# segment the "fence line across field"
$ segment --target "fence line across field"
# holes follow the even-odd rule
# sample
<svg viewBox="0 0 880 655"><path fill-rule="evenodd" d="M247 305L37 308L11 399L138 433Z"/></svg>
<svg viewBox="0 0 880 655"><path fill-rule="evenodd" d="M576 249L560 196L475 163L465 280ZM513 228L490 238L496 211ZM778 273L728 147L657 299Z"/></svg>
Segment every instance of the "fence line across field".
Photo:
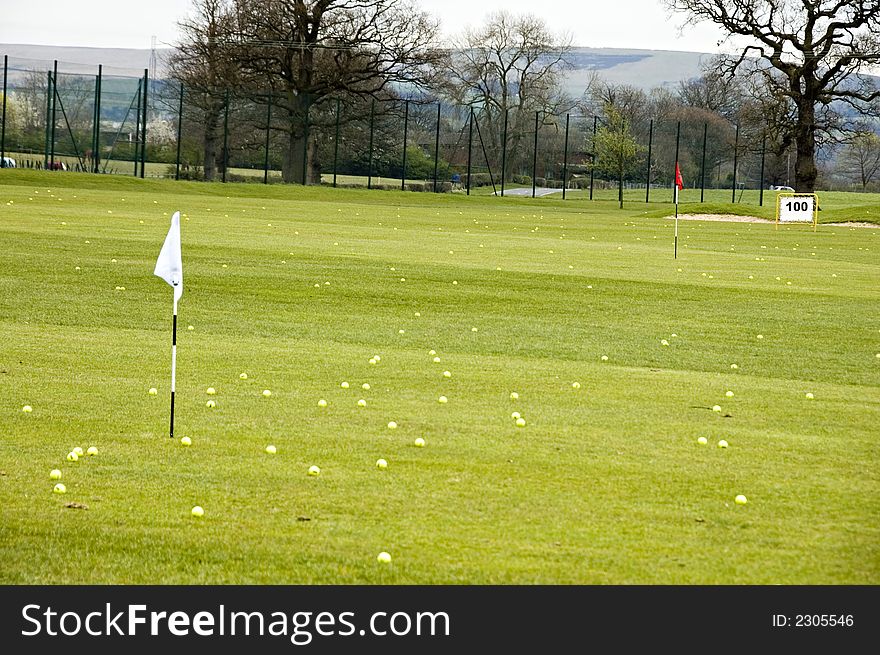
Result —
<svg viewBox="0 0 880 655"><path fill-rule="evenodd" d="M638 166L617 177L597 168L596 137L605 126L601 117L572 112L557 115L540 111L491 112L482 107L458 105L429 97L370 99L331 97L305 101L303 115L295 115L276 90L223 90L210 96L175 81L150 79L148 69L141 78L105 75L101 65L94 76L59 71L58 61L46 73L9 65L9 56L4 57L0 161L6 166L8 153L17 153L24 166L54 170L68 168L95 173L125 173L126 162L132 175L171 177L178 179L201 179L208 173L223 182L253 180L268 184L282 178L292 183L440 192L461 191L470 195L475 188L492 186L494 195L540 196L560 192L563 199L580 195L593 199L596 187L645 188L645 203L651 202L653 189L671 188L675 161L681 161L687 187L700 190L700 202L704 202L706 188L731 188L731 202L741 201L746 186L760 190L758 202L763 205L766 163L766 134L743 135L739 126L650 119L629 127L638 148ZM206 96L215 109L213 145L206 149L204 107ZM10 99L14 99L18 112L26 115L10 119ZM45 112L41 121L38 104L42 96Z"/></svg>

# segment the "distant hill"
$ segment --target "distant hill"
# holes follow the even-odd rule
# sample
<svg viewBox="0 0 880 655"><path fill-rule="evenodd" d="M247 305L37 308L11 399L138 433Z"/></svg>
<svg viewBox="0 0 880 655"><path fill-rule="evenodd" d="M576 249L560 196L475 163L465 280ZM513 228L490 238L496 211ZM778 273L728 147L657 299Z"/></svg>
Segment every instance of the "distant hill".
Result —
<svg viewBox="0 0 880 655"><path fill-rule="evenodd" d="M701 63L712 56L702 53L628 49L596 48L575 48L571 57L573 68L566 73L565 88L571 94L580 97L594 70L610 82L628 84L647 89L659 86L674 86L680 81L699 75ZM49 70L55 60L59 60L59 71L95 75L98 64L103 64L106 75L141 76L145 68L149 68L151 52L147 49L92 48L14 44L0 44L0 55L9 54L12 79L21 70ZM171 49L157 49L157 77L162 78L166 72L164 61Z"/></svg>
<svg viewBox="0 0 880 655"><path fill-rule="evenodd" d="M97 73L97 65L102 64L105 75L112 75L138 77L143 75L143 70L150 68L151 51L147 49L70 47L20 44L0 44L0 55L9 55L10 78L21 70L51 70L54 60L59 61L59 72L93 75ZM164 59L172 49L157 49L157 78L165 75Z"/></svg>

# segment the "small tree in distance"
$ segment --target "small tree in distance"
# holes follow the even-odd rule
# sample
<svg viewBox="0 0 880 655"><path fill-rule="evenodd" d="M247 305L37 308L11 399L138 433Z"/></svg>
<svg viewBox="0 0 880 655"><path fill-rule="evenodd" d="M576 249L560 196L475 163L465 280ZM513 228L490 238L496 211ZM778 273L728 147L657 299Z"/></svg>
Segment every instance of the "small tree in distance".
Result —
<svg viewBox="0 0 880 655"><path fill-rule="evenodd" d="M606 105L604 113L606 117L602 125L597 131L593 145L594 169L601 175L612 178L616 177L618 181L618 192L619 206L622 210L624 206L623 191L623 183L625 178L633 173L640 160L640 154L643 149L635 140L631 132L630 126L621 112L611 105Z"/></svg>

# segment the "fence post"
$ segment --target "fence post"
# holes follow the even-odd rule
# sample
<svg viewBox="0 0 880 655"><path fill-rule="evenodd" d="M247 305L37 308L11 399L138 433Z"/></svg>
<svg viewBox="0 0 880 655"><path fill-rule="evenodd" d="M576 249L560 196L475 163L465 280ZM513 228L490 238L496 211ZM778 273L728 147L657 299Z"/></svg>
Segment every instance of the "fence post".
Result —
<svg viewBox="0 0 880 655"><path fill-rule="evenodd" d="M180 86L178 115L177 140L175 174L175 180L179 180L180 176L180 164L182 135L183 111L184 93L184 86L181 81Z"/></svg>
<svg viewBox="0 0 880 655"><path fill-rule="evenodd" d="M501 196L504 196L505 187L506 165L507 144L508 128L508 119L509 109L505 109L504 116L502 146L501 182Z"/></svg>
<svg viewBox="0 0 880 655"><path fill-rule="evenodd" d="M647 162L646 183L646 203L649 203L649 200L651 181L652 145L654 120L651 118L649 126L649 138Z"/></svg>
<svg viewBox="0 0 880 655"><path fill-rule="evenodd" d="M228 156L228 126L229 104L229 89L225 89L224 106L223 142L222 153L222 169L221 180L224 184L227 180Z"/></svg>
<svg viewBox="0 0 880 655"><path fill-rule="evenodd" d="M141 165L140 176L142 180L145 175L145 165L147 141L147 123L148 101L148 90L149 82L148 69L144 69L144 83L143 106L142 138L141 151Z"/></svg>
<svg viewBox="0 0 880 655"><path fill-rule="evenodd" d="M95 103L95 118L93 148L93 153L94 173L99 173L101 139L100 132L102 80L103 76L102 65L99 64L96 80Z"/></svg>
<svg viewBox="0 0 880 655"><path fill-rule="evenodd" d="M408 126L409 100L405 100L404 132L403 137L403 148L402 167L401 190L405 190L406 169L407 163L407 150L408 130Z"/></svg>
<svg viewBox="0 0 880 655"><path fill-rule="evenodd" d="M705 180L705 164L706 158L707 136L707 130L708 124L704 122L704 134L702 151L701 170L701 191L700 202L703 203L704 202Z"/></svg>
<svg viewBox="0 0 880 655"><path fill-rule="evenodd" d="M142 93L142 87L143 79L138 79L137 98L137 102L136 119L134 145L133 162L134 166L133 171L133 176L138 177L139 142L140 134L141 107Z"/></svg>
<svg viewBox="0 0 880 655"><path fill-rule="evenodd" d="M264 185L268 184L269 159L270 153L270 135L271 113L273 101L273 92L270 90L267 103L266 128L264 156L264 177L263 181Z"/></svg>
<svg viewBox="0 0 880 655"><path fill-rule="evenodd" d="M762 137L761 166L760 175L760 179L759 206L763 206L764 186L765 155L766 153L766 132L762 132Z"/></svg>
<svg viewBox="0 0 880 655"><path fill-rule="evenodd" d="M48 170L49 166L49 145L51 130L50 121L51 123L51 105L53 78L51 71L47 71L47 80L46 113L45 127L46 129L44 151L44 169Z"/></svg>
<svg viewBox="0 0 880 655"><path fill-rule="evenodd" d="M340 119L340 113L341 103L338 97L336 101L335 132L334 145L333 174L333 181L332 185L335 189L337 186L337 175L338 155L339 141Z"/></svg>
<svg viewBox="0 0 880 655"><path fill-rule="evenodd" d="M0 133L0 167L5 166L5 142L6 126L7 104L7 86L8 64L8 55L4 55L4 65L3 88L2 127Z"/></svg>
<svg viewBox="0 0 880 655"><path fill-rule="evenodd" d="M738 158L738 148L739 128L739 124L736 127L734 153L733 175L732 194L732 203L735 203L736 195L737 172Z"/></svg>
<svg viewBox="0 0 880 655"><path fill-rule="evenodd" d="M373 144L374 134L374 123L375 99L371 99L370 124L370 131L368 155L368 189L371 189L372 173Z"/></svg>
<svg viewBox="0 0 880 655"><path fill-rule="evenodd" d="M50 162L54 168L56 120L57 100L57 75L58 61L54 59L53 72L52 97L51 108L52 123L51 128L50 155Z"/></svg>
<svg viewBox="0 0 880 655"><path fill-rule="evenodd" d="M680 149L680 135L681 121L678 121L677 124L676 138L675 159L675 166L678 166L679 157ZM673 173L673 203L675 203L678 192L675 177Z"/></svg>
<svg viewBox="0 0 880 655"><path fill-rule="evenodd" d="M570 116L567 112L566 117L566 124L565 133L564 150L563 173L563 180L562 197L565 201L567 182L567 161L568 153L569 131L569 124Z"/></svg>
<svg viewBox="0 0 880 655"><path fill-rule="evenodd" d="M468 139L468 146L467 167L466 194L470 196L471 180L471 171L472 149L472 142L473 120L474 119L473 108L470 109Z"/></svg>
<svg viewBox="0 0 880 655"><path fill-rule="evenodd" d="M594 179L594 172L596 155L595 152L595 141L597 130L598 117L594 115L594 119L592 135L591 149L592 151L591 156L590 179L590 190L589 199L593 201Z"/></svg>
<svg viewBox="0 0 880 655"><path fill-rule="evenodd" d="M539 112L535 111L535 129L534 133L533 156L532 179L532 198L536 198L536 181L537 161L538 139Z"/></svg>
<svg viewBox="0 0 880 655"><path fill-rule="evenodd" d="M441 103L438 102L437 109L436 134L435 135L435 155L433 183L433 191L436 193L438 189L438 176L439 154L440 125L441 117Z"/></svg>

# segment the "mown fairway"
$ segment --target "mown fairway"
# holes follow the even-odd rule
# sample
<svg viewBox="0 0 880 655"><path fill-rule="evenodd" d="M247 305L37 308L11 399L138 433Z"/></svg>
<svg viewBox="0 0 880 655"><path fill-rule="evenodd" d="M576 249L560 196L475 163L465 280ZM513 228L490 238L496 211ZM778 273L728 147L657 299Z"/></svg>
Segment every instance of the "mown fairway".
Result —
<svg viewBox="0 0 880 655"><path fill-rule="evenodd" d="M880 230L824 226L775 230L773 225L682 221L679 260L672 260L671 206L634 203L621 212L609 201L527 200L233 185L226 186L7 171L0 172L0 322L0 583L880 583ZM172 289L151 273L174 210L182 211L185 290L180 307L177 434L194 440L189 449L167 437ZM822 217L878 219L876 197L827 194ZM101 451L72 464L64 459L74 445ZM62 469L66 495L53 494L52 468ZM392 553L391 566L375 562L380 550ZM206 508L201 520L189 514L195 504ZM515 427L514 410L526 418L526 427Z"/></svg>

